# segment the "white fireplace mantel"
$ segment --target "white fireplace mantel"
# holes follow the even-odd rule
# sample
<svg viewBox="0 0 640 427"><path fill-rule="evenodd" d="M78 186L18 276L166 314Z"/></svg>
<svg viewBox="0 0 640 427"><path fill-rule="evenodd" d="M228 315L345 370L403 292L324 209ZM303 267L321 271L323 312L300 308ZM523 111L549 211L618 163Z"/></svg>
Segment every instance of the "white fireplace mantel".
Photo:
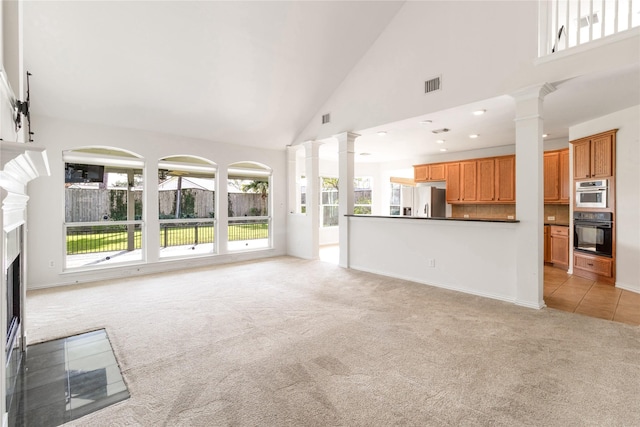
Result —
<svg viewBox="0 0 640 427"><path fill-rule="evenodd" d="M5 231L9 231L24 223L26 216L26 207L28 199L27 190L28 182L38 177L50 175L49 165L45 148L29 143L19 143L0 141L0 188L2 188L2 203L3 217L2 226Z"/></svg>

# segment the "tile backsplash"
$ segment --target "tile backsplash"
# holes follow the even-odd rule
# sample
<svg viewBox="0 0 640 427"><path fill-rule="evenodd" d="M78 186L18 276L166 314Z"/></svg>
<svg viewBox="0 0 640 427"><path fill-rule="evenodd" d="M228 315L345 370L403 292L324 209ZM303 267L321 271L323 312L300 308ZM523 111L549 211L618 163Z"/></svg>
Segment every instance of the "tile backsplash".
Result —
<svg viewBox="0 0 640 427"><path fill-rule="evenodd" d="M467 218L504 219L510 219L515 218L516 213L515 204L464 204L460 205L452 205L452 218ZM569 205L544 205L544 222L550 224L556 224L569 225Z"/></svg>
<svg viewBox="0 0 640 427"><path fill-rule="evenodd" d="M549 205L545 204L544 209L544 223L551 224L555 224L568 225L570 221L569 220L569 205Z"/></svg>
<svg viewBox="0 0 640 427"><path fill-rule="evenodd" d="M452 217L457 218L465 218L466 214L469 218L501 219L514 219L508 217L513 216L515 219L515 204L494 204L480 205L465 204L461 205L452 205Z"/></svg>

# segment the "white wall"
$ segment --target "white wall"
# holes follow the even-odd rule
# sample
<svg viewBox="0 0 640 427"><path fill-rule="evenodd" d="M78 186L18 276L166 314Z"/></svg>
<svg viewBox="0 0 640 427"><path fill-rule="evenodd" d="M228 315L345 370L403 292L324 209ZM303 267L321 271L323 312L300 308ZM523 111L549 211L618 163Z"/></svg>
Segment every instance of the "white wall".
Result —
<svg viewBox="0 0 640 427"><path fill-rule="evenodd" d="M617 41L575 53L565 52L554 55L552 60L537 61L538 41L538 1L440 1L406 2L386 29L296 139L296 142L325 138L346 130L355 131L372 128L381 125L515 92L521 88L546 82L557 82L569 78L623 67L637 63L639 44L638 37ZM424 80L442 75L442 90L424 95ZM332 123L321 125L321 114L331 113Z"/></svg>
<svg viewBox="0 0 640 427"><path fill-rule="evenodd" d="M573 140L613 129L618 129L616 136L616 272L616 286L640 293L640 153L640 105L639 105L570 127L570 139Z"/></svg>
<svg viewBox="0 0 640 427"><path fill-rule="evenodd" d="M349 259L351 268L383 275L400 278L430 285L515 303L516 291L516 223L506 223L400 218L366 218L350 217ZM428 259L434 259L434 268L428 266Z"/></svg>
<svg viewBox="0 0 640 427"><path fill-rule="evenodd" d="M39 179L29 184L28 233L29 256L28 260L30 272L28 287L35 288L98 280L110 277L119 277L209 264L251 259L268 256L282 255L286 253L286 152L260 149L141 131L69 122L36 115L33 119L33 127L36 134L36 145L46 146L51 169L51 176ZM272 186L273 249L260 251L218 255L179 261L167 260L132 266L116 266L97 272L62 272L65 242L63 234L64 208L64 163L62 159L62 151L87 146L107 146L132 151L144 157L148 165L168 156L186 154L204 157L225 168L233 162L253 161L265 164L273 169ZM147 230L157 230L157 219L148 217ZM226 200L221 200L219 210L226 212ZM153 185L153 179L146 178L147 183ZM154 202L148 200L147 207ZM52 260L54 267L48 266Z"/></svg>

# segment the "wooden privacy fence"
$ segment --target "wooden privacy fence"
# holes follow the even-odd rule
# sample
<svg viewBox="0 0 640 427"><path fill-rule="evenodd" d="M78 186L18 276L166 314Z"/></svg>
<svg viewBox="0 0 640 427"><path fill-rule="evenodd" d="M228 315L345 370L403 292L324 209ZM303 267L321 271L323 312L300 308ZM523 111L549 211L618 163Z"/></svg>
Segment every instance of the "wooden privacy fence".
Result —
<svg viewBox="0 0 640 427"><path fill-rule="evenodd" d="M123 214L122 210L126 205L127 190L91 189L65 188L65 223L82 222L92 222L112 219L116 216ZM189 214L196 218L209 218L213 216L214 208L214 192L196 189L182 189L183 214ZM261 195L256 193L228 193L228 213L230 217L266 215L264 211L266 202L262 200ZM172 190L159 191L159 212L161 217L167 217L175 215L175 207L176 191ZM133 191L134 201L136 205L136 215L140 215L142 210L142 191ZM185 203L188 199L191 205L185 208ZM126 220L126 207L124 213Z"/></svg>

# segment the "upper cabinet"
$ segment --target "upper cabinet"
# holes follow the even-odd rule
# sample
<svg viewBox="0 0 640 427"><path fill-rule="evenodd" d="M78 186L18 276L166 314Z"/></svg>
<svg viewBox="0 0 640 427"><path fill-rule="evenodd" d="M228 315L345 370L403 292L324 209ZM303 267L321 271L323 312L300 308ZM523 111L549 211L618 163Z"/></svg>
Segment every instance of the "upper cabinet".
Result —
<svg viewBox="0 0 640 427"><path fill-rule="evenodd" d="M569 149L546 152L544 154L544 203L568 204L570 191L569 172Z"/></svg>
<svg viewBox="0 0 640 427"><path fill-rule="evenodd" d="M516 183L515 172L515 155L507 156L495 158L495 171L496 201L501 202L506 202L515 203L515 187Z"/></svg>
<svg viewBox="0 0 640 427"><path fill-rule="evenodd" d="M572 141L574 154L574 179L578 180L590 178L605 178L613 176L614 158L615 134L616 130L606 132L574 141Z"/></svg>
<svg viewBox="0 0 640 427"><path fill-rule="evenodd" d="M446 195L447 203L456 203L515 203L515 155L495 157L441 164L445 167Z"/></svg>
<svg viewBox="0 0 640 427"><path fill-rule="evenodd" d="M441 181L445 181L445 164L426 164L414 166L414 178L415 182Z"/></svg>
<svg viewBox="0 0 640 427"><path fill-rule="evenodd" d="M460 187L460 163L447 163L445 166L446 190L446 201L449 203L456 203L460 201L461 194Z"/></svg>

